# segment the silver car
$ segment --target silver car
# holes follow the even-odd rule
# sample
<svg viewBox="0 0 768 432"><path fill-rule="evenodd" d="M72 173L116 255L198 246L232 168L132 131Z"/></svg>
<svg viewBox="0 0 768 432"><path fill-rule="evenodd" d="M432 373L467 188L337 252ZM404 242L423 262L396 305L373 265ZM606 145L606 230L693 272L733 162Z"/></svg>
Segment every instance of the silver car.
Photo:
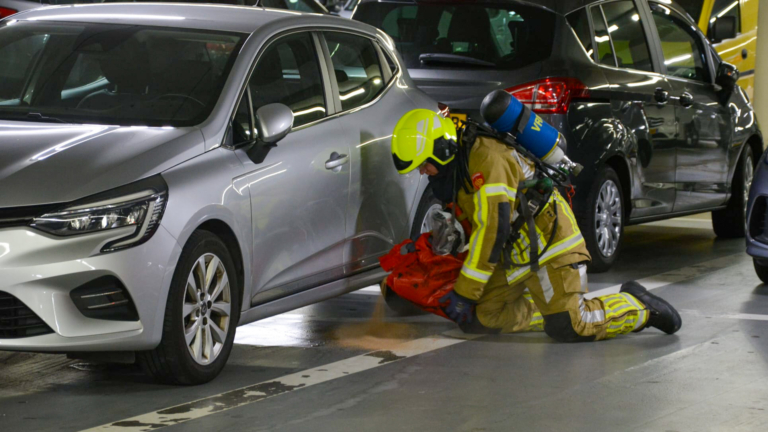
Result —
<svg viewBox="0 0 768 432"><path fill-rule="evenodd" d="M388 36L372 27L337 17L234 6L146 4L102 4L40 8L0 21L0 207L0 349L84 354L111 352L129 353L160 380L188 385L209 381L221 371L231 351L236 326L313 303L378 282L383 275L376 260L397 242L420 231L426 211L434 205L417 173L400 177L392 165L390 137L399 117L413 108L437 109L437 104L415 88Z"/></svg>

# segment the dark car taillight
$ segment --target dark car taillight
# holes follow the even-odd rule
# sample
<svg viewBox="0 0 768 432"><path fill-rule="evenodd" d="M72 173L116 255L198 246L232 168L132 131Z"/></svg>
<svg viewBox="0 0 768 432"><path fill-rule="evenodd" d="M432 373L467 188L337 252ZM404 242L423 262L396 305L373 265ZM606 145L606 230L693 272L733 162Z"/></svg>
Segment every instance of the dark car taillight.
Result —
<svg viewBox="0 0 768 432"><path fill-rule="evenodd" d="M16 14L19 11L12 9L8 8L0 7L0 19Z"/></svg>
<svg viewBox="0 0 768 432"><path fill-rule="evenodd" d="M575 78L548 78L505 89L507 92L514 96L524 104L528 106L535 112L539 114L567 114L571 100L589 98L590 95L589 90L581 81Z"/></svg>
<svg viewBox="0 0 768 432"><path fill-rule="evenodd" d="M444 117L448 118L450 115L450 110L449 106L443 103L439 102L438 103L438 109L440 114Z"/></svg>

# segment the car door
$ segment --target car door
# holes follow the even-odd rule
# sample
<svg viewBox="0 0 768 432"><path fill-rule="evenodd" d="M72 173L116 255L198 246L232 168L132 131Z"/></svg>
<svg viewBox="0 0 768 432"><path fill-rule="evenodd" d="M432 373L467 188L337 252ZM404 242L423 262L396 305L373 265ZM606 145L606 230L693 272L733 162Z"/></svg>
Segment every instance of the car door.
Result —
<svg viewBox="0 0 768 432"><path fill-rule="evenodd" d="M274 40L260 54L241 100L234 123L240 123L241 140L259 132L249 126L253 114L262 106L272 103L281 103L288 106L294 113L293 130L274 147L257 142L238 151L239 156L250 172L236 180L233 185L239 192L250 191L253 231L253 306L344 277L342 261L345 241L345 215L349 194L350 173L348 144L341 138L342 132L331 102L327 71L318 56L319 41L314 33L297 31ZM252 110L247 109L249 100Z"/></svg>
<svg viewBox="0 0 768 432"><path fill-rule="evenodd" d="M729 108L722 103L715 87L707 49L704 39L695 26L668 5L649 1L650 8L664 61L665 73L672 87L672 101L675 106L678 125L676 144L677 154L676 182L678 191L674 208L675 212L701 210L721 205L726 200L728 168L728 145L731 141L732 121Z"/></svg>
<svg viewBox="0 0 768 432"><path fill-rule="evenodd" d="M377 258L389 251L395 244L409 237L410 231L409 216L419 184L418 173L400 176L393 165L391 153L391 139L394 127L401 116L415 107L412 102L395 83L398 71L397 63L383 52L376 39L361 34L327 31L323 33L328 64L331 71L335 99L346 139L351 143L350 151L352 176L349 206L346 213L347 225L346 229L347 241L344 258L347 274L378 266Z"/></svg>
<svg viewBox="0 0 768 432"><path fill-rule="evenodd" d="M632 217L637 218L658 215L671 212L675 201L675 177L676 155L674 145L674 135L677 129L674 107L667 103L671 86L659 71L658 59L653 56L648 43L648 20L632 0L625 0L594 5L589 9L595 36L596 61L603 65L602 69L610 85L611 103L614 118L633 135L636 144L629 155L635 174L631 187L633 191ZM615 131L620 134L626 131Z"/></svg>

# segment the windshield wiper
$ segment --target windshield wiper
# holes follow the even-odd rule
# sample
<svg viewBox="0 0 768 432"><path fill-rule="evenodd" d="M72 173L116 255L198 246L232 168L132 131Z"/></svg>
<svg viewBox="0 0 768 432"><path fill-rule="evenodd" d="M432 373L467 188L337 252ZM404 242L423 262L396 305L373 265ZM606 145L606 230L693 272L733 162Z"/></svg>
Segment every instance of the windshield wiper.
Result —
<svg viewBox="0 0 768 432"><path fill-rule="evenodd" d="M66 121L58 118L45 116L40 113L35 113L31 112L26 115L27 119L35 121L48 122L68 123L70 123Z"/></svg>
<svg viewBox="0 0 768 432"><path fill-rule="evenodd" d="M452 54L432 53L424 53L419 56L419 60L423 63L447 63L468 65L490 67L495 67L498 66L494 63L482 60L464 56Z"/></svg>

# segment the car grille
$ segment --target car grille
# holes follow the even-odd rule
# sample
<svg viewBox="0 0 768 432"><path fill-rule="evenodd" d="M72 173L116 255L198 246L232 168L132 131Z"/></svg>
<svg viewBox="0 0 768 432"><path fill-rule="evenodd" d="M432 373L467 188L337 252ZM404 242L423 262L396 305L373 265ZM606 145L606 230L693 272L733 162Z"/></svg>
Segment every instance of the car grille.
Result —
<svg viewBox="0 0 768 432"><path fill-rule="evenodd" d="M0 208L0 228L15 226L20 226L27 225L34 218L49 212L61 206L57 204L55 205L29 206L25 207L5 208Z"/></svg>
<svg viewBox="0 0 768 432"><path fill-rule="evenodd" d="M766 197L762 196L758 196L755 201L752 208L752 212L750 217L749 234L751 238L764 243L768 243L768 238L765 233L766 223Z"/></svg>
<svg viewBox="0 0 768 432"><path fill-rule="evenodd" d="M53 331L44 321L22 302L14 296L4 292L0 292L0 339L5 339L20 338L53 333Z"/></svg>

